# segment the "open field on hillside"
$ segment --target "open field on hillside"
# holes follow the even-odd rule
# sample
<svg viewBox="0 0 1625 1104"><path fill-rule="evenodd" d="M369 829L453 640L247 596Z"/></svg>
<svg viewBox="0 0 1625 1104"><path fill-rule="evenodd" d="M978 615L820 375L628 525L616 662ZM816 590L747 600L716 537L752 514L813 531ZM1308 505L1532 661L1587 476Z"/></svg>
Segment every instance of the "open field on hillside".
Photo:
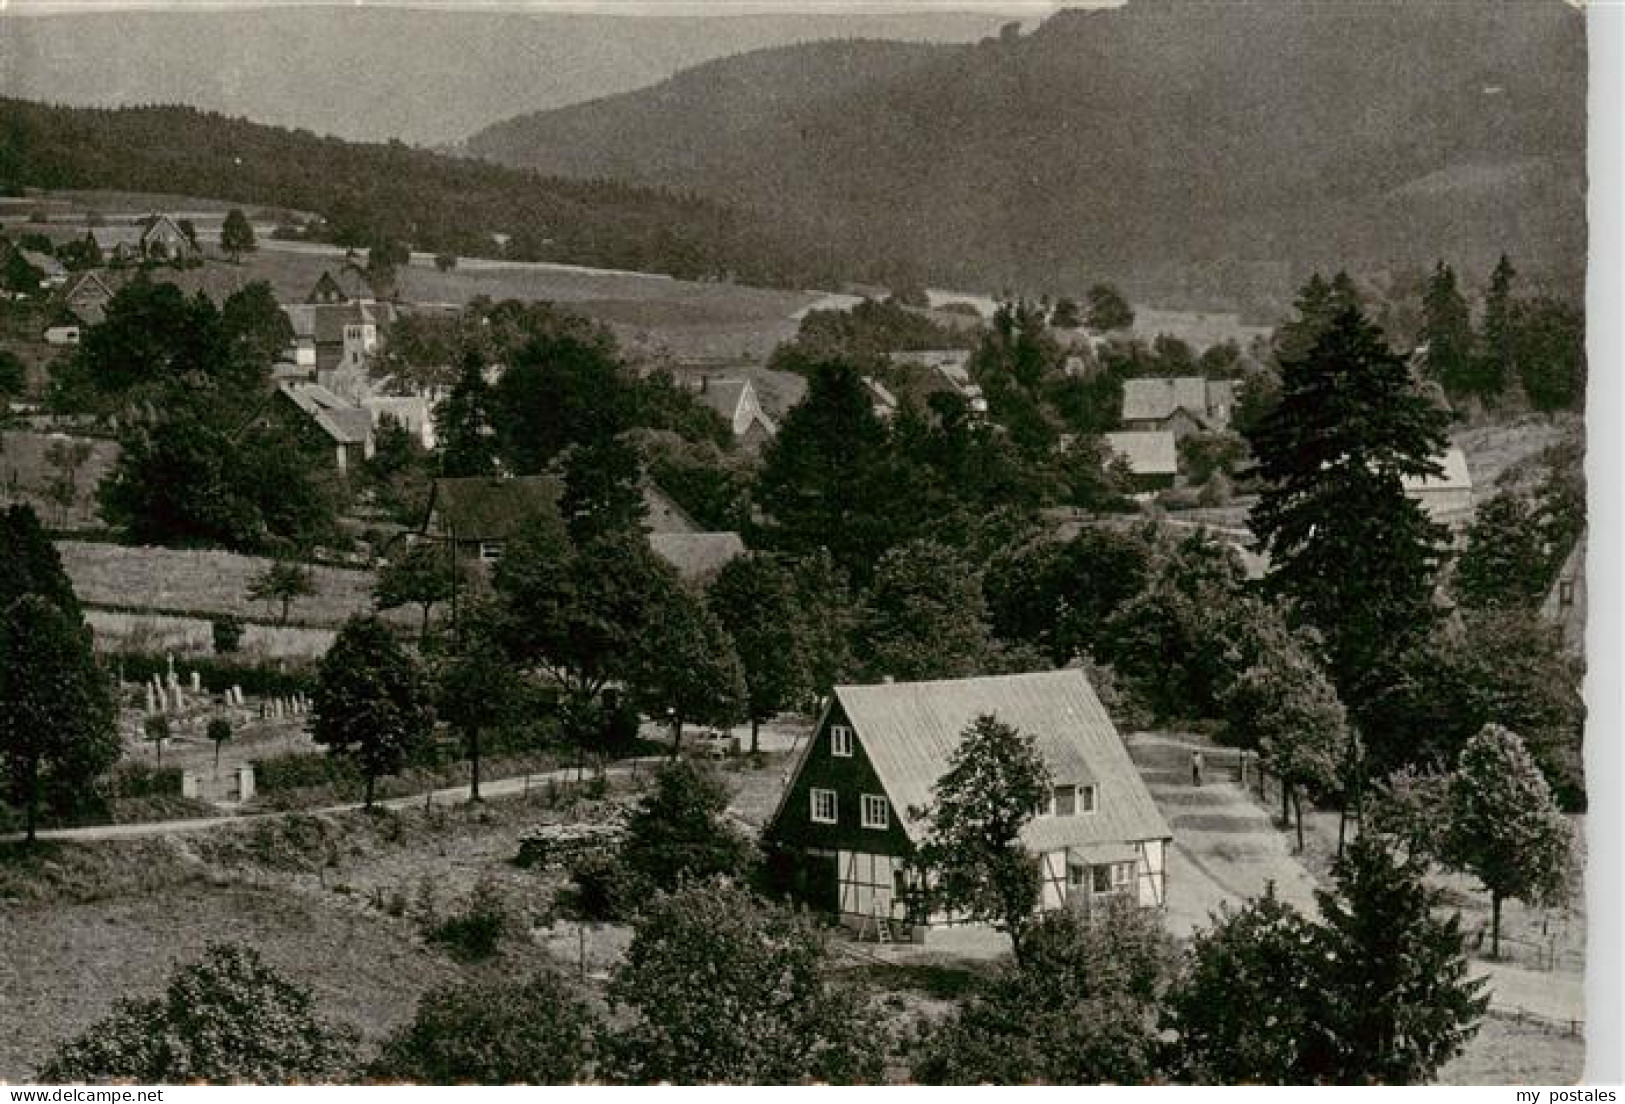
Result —
<svg viewBox="0 0 1625 1104"><path fill-rule="evenodd" d="M247 598L251 580L271 566L272 560L216 550L183 550L63 540L56 545L65 569L82 603L125 611L164 612L205 618L212 614L233 614L245 619L273 622L281 611ZM306 628L334 628L353 613L371 610L374 575L370 571L322 566L309 567L316 594L294 600L290 608L289 623ZM416 624L414 612L400 608L386 616L404 625ZM171 631L192 631L178 626Z"/></svg>
<svg viewBox="0 0 1625 1104"><path fill-rule="evenodd" d="M54 528L79 529L101 525L95 494L98 484L117 461L120 449L116 442L99 438L73 438L60 434L8 429L0 433L0 503L22 502L31 505L43 523ZM46 458L52 447L58 444L87 444L92 451L76 474L74 503L65 510L49 497L49 489L61 476L61 471Z"/></svg>
<svg viewBox="0 0 1625 1104"><path fill-rule="evenodd" d="M91 608L85 611L85 619L95 632L98 647L104 651L189 654L213 654L213 623L205 618L142 613ZM246 622L239 651L246 655L273 659L288 658L317 658L326 653L337 631L331 628L315 628ZM255 616L265 616L261 606Z"/></svg>
<svg viewBox="0 0 1625 1104"><path fill-rule="evenodd" d="M1473 481L1475 497L1480 502L1494 493L1496 482L1506 473L1531 460L1545 449L1568 440L1583 441L1585 429L1584 416L1575 414L1540 415L1531 413L1508 423L1495 423L1463 429L1453 434L1453 441L1465 454Z"/></svg>

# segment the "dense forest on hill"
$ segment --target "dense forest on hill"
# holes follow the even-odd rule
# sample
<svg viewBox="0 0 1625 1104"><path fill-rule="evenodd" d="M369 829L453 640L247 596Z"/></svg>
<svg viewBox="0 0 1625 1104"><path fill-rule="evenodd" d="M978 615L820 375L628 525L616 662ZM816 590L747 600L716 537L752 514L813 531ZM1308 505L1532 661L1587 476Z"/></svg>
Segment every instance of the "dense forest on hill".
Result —
<svg viewBox="0 0 1625 1104"><path fill-rule="evenodd" d="M191 194L268 207L317 212L323 219L314 234L338 244L365 247L384 241L404 242L420 250L664 272L687 278L733 278L765 285L803 285L819 283L816 258L788 250L760 223L712 202L619 182L548 179L529 171L442 156L398 144L351 143L176 106L83 110L0 99L0 188L16 195L24 188L98 188Z"/></svg>
<svg viewBox="0 0 1625 1104"><path fill-rule="evenodd" d="M1093 279L1108 275L1139 296L1228 295L1278 317L1309 271L1346 268L1358 276L1428 267L1440 255L1486 273L1503 250L1524 259L1524 270L1574 285L1584 259L1585 33L1583 16L1559 1L1506 4L1179 3L1135 0L1115 10L1062 10L1031 33L905 51L889 45L821 41L702 64L649 89L513 119L470 138L475 155L571 177L659 184L763 212L803 241L851 258L881 256L914 266L939 285L1075 295Z"/></svg>

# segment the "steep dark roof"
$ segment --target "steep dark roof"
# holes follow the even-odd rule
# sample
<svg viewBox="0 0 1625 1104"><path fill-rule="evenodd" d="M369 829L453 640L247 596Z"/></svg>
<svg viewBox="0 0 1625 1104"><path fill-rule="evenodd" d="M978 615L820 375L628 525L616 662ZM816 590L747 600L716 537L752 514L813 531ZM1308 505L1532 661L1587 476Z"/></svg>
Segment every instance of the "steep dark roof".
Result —
<svg viewBox="0 0 1625 1104"><path fill-rule="evenodd" d="M435 523L444 532L454 533L457 541L493 541L510 539L531 518L557 512L562 488L555 477L543 475L511 478L477 477L436 480L432 490L425 527Z"/></svg>

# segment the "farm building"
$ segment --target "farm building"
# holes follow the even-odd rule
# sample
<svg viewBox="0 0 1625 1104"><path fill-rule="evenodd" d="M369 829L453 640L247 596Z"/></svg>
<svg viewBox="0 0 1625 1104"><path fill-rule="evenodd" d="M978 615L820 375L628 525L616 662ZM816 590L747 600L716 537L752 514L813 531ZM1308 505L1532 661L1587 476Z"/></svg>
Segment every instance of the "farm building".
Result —
<svg viewBox="0 0 1625 1104"><path fill-rule="evenodd" d="M89 228L88 235L108 262L121 264L145 261L183 261L201 257L199 248L174 219L165 214L152 214L135 224L106 225Z"/></svg>
<svg viewBox="0 0 1625 1104"><path fill-rule="evenodd" d="M438 479L433 485L426 520L419 532L454 542L460 555L492 563L500 559L505 546L531 518L558 513L562 490L560 482L552 476ZM706 581L731 560L745 552L738 533L683 531L675 514L661 512L662 493L648 485L644 497L650 531L646 536L651 550L675 569L685 581ZM665 531L653 527L666 524ZM680 512L673 502L670 509Z"/></svg>
<svg viewBox="0 0 1625 1104"><path fill-rule="evenodd" d="M1126 431L1164 431L1172 433L1177 440L1194 433L1223 431L1228 427L1235 400L1235 386L1232 381L1207 379L1200 377L1152 377L1124 381L1121 424Z"/></svg>
<svg viewBox="0 0 1625 1104"><path fill-rule="evenodd" d="M425 523L420 531L454 543L459 554L491 563L499 559L505 545L532 517L557 512L562 489L559 481L549 475L505 478L472 477L439 479L433 483Z"/></svg>
<svg viewBox="0 0 1625 1104"><path fill-rule="evenodd" d="M1027 827L1023 841L1040 859L1043 878L1042 909L1089 908L1109 897L1127 895L1149 908L1166 902L1166 851L1172 835L1086 675L1077 669L1049 672L958 680L837 687L812 737L804 747L766 833L774 873L782 886L851 927L880 931L898 923L910 931L954 922L950 916L921 916L908 863L923 830L909 812L927 805L967 726L988 714L1033 736L1053 775L1050 803Z"/></svg>
<svg viewBox="0 0 1625 1104"><path fill-rule="evenodd" d="M335 464L340 472L345 472L372 456L374 447L372 415L365 409L316 384L292 382L278 384L278 393L314 423L321 431L334 450Z"/></svg>
<svg viewBox="0 0 1625 1104"><path fill-rule="evenodd" d="M1147 491L1173 487L1176 478L1178 461L1176 437L1172 431L1125 431L1104 434L1104 439L1108 447L1126 462L1138 490Z"/></svg>
<svg viewBox="0 0 1625 1104"><path fill-rule="evenodd" d="M1465 527L1471 521L1473 508L1473 485L1465 455L1460 448L1453 447L1433 460L1442 468L1442 475L1435 477L1407 477L1402 481L1407 494L1421 504L1435 522L1455 528Z"/></svg>

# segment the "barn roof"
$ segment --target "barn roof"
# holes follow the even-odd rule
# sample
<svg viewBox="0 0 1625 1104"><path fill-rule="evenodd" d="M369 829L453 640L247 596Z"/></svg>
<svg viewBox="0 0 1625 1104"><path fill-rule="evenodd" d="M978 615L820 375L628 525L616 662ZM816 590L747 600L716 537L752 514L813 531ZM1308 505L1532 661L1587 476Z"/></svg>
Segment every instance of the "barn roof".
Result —
<svg viewBox="0 0 1625 1104"><path fill-rule="evenodd" d="M458 541L503 540L511 538L529 520L539 515L557 512L561 488L558 480L551 476L540 475L514 478L476 477L437 479L433 485L428 512L430 519L438 516L443 527L454 533Z"/></svg>
<svg viewBox="0 0 1625 1104"><path fill-rule="evenodd" d="M716 574L729 562L745 553L745 547L739 534L731 531L693 533L653 532L648 535L649 545L655 553L675 568L684 579L690 581L706 579Z"/></svg>
<svg viewBox="0 0 1625 1104"><path fill-rule="evenodd" d="M1443 469L1443 475L1435 477L1406 476L1402 481L1407 492L1437 492L1461 490L1472 490L1473 484L1464 451L1457 447L1451 447L1443 454L1432 459Z"/></svg>
<svg viewBox="0 0 1625 1104"><path fill-rule="evenodd" d="M1033 736L1057 784L1095 784L1097 812L1069 817L1039 817L1030 823L1023 838L1031 849L1048 850L1170 837L1171 831L1153 801L1105 709L1082 670L1067 670L969 679L836 687L834 694L896 809L925 807L969 724L986 714ZM917 828L904 816L905 828Z"/></svg>
<svg viewBox="0 0 1625 1104"><path fill-rule="evenodd" d="M1108 447L1123 457L1135 475L1144 476L1176 475L1177 471L1177 449L1174 434L1169 431L1123 431L1104 434Z"/></svg>
<svg viewBox="0 0 1625 1104"><path fill-rule="evenodd" d="M340 397L324 387L313 383L283 382L277 389L306 414L336 443L347 445L362 445L370 438L372 431L372 416L367 410Z"/></svg>
<svg viewBox="0 0 1625 1104"><path fill-rule="evenodd" d="M1199 418L1206 418L1209 408L1207 379L1200 377L1151 377L1126 380L1123 385L1123 403L1122 416L1124 421L1149 420L1162 420L1178 409L1182 409Z"/></svg>

